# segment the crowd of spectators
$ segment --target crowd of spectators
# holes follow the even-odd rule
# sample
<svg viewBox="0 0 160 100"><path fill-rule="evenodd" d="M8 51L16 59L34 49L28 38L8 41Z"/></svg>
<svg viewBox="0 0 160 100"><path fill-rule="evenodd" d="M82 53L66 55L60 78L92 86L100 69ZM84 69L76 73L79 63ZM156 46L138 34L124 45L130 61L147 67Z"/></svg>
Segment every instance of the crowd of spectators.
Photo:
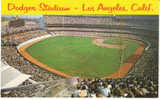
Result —
<svg viewBox="0 0 160 100"><path fill-rule="evenodd" d="M11 41L14 42L18 43L18 44L33 38L39 37L40 36L48 34L44 31L42 30L32 30L34 31L30 31L19 33L14 33L7 35L2 36L2 40L6 41L10 41L11 43Z"/></svg>
<svg viewBox="0 0 160 100"><path fill-rule="evenodd" d="M72 16L56 15L53 16L47 15L44 16L45 20L45 23L50 25L51 24L59 24L63 25L72 24L76 25L79 24L88 25L86 24L91 25L127 25L124 23L117 22L120 20L116 21L116 17L106 16L87 16L89 15L85 16ZM97 19L98 17L98 21Z"/></svg>
<svg viewBox="0 0 160 100"><path fill-rule="evenodd" d="M76 86L76 89L73 94L72 97L124 97L128 98L135 97L158 97L158 85L152 81L150 77L129 77L131 78L127 78L109 79L101 79L97 78L93 79L78 79L78 82Z"/></svg>
<svg viewBox="0 0 160 100"><path fill-rule="evenodd" d="M1 31L2 35L11 34L17 33L21 33L29 31L31 31L35 30L40 29L39 24L34 23L34 24L29 22L25 22L28 23L23 26L17 27L9 27L8 24L4 25L3 24L1 28L2 30Z"/></svg>
<svg viewBox="0 0 160 100"><path fill-rule="evenodd" d="M157 57L158 53L158 38L155 38L147 37L142 40L146 40L151 44L149 48L143 52L143 54L140 58L136 63L135 65L127 75L130 76L134 76L132 75L139 76L146 76L151 77L153 81L155 81L158 85L158 76L159 78L158 71L158 55Z"/></svg>
<svg viewBox="0 0 160 100"><path fill-rule="evenodd" d="M4 92L1 92L1 96L4 97L30 97L34 96L34 92L35 94L36 92L39 87L37 86L32 87L34 86L26 88L21 88L17 89ZM28 80L25 81L21 84L18 86L25 86L26 84L26 86L30 84L33 84Z"/></svg>
<svg viewBox="0 0 160 100"><path fill-rule="evenodd" d="M72 95L72 97L157 97L158 95L158 82L154 82L151 77L133 77L118 79L101 79L97 78L93 79L78 79L78 84L76 85L76 89ZM14 67L23 73L31 75L31 79L37 82L56 80L58 80L64 78L60 76L40 68L36 65L30 62L23 57L19 54L16 47L17 45L18 44L33 38L48 34L45 31L41 30L36 30L39 28L36 26L24 26L26 27L13 28L7 29L9 28L2 28L2 36L3 34L3 30L9 35L5 35L1 37L2 41L1 53L3 58L7 63L13 67ZM151 71L158 74L159 73L155 71L158 69L156 69L158 65L154 65L158 62L154 60L156 55L151 56L147 54L148 58L145 57L143 62L142 60L137 65L136 63L137 71L132 73L136 74L145 72L146 74L150 75L148 70L144 68L148 65L145 65L148 64L149 67L147 67ZM15 90L10 92L10 96L17 96L21 95L22 96L33 96L33 92L36 92L36 87L35 89L29 88L31 89L21 91L20 89L19 91ZM88 19L86 16L85 20L83 21L79 18L79 19L82 23L86 23L86 22L90 24L95 23L107 22L107 20L95 20L95 18L90 18L90 21L84 21ZM79 23L76 18L68 20L70 18L68 17L67 17L62 20L65 20L65 24L67 24L72 22L74 24ZM56 20L51 19L56 22L63 22L59 20L61 19L56 18ZM29 84L31 84L27 81L23 83L22 84L22 85ZM148 62L149 62L152 62L151 66ZM113 22L110 22L107 24L112 23L113 25ZM139 70L140 67L143 71ZM146 61L147 59L151 59L147 61ZM147 62L146 64L144 64L144 62ZM157 47L154 48L157 50ZM6 95L3 96L8 96L8 94ZM150 53L153 54L153 52Z"/></svg>
<svg viewBox="0 0 160 100"><path fill-rule="evenodd" d="M31 75L31 77L30 79L36 82L40 82L56 80L57 80L64 78L60 76L43 69L42 69L36 65L32 63L27 60L22 56L20 54L18 51L16 46L20 43L21 43L30 39L32 39L43 35L47 35L47 33L45 31L41 30L34 30L32 31L28 31L20 33L14 33L6 35L2 35L1 40L1 59L11 66L15 68L21 72L25 74ZM35 87L28 87L30 88L18 89L13 90L6 92L2 92L1 95L3 97L28 97L35 96L35 92L36 94L39 90L39 88ZM22 86L25 85L31 84L27 79L25 82L21 84Z"/></svg>
<svg viewBox="0 0 160 100"><path fill-rule="evenodd" d="M147 77L140 78L134 77L130 77L132 78L114 79L90 79L78 80L77 89L73 95L71 96L74 97L157 97L158 93L158 85L151 80L151 78ZM34 64L31 63L19 54L16 48L16 46L5 45L3 46L2 44L2 56L8 64L14 67L23 73L28 74L32 76L31 79L32 79L39 82L46 81L61 79L63 77L60 77L60 76L47 71L40 68ZM17 43L18 44L33 38L47 34L45 31L39 30L35 30L37 31L31 31L23 33L13 34L5 36L2 37L2 40L7 41L13 41ZM13 96L20 96L16 93L20 94L20 92L15 90L11 92ZM28 90L22 90L25 92L23 93L26 97L25 93L26 94ZM32 92L31 92L27 95L30 95L31 97ZM31 90L30 88L29 91Z"/></svg>
<svg viewBox="0 0 160 100"><path fill-rule="evenodd" d="M14 41L1 40L1 46L17 46L17 43Z"/></svg>
<svg viewBox="0 0 160 100"><path fill-rule="evenodd" d="M32 76L31 79L32 79L36 81L44 81L56 79L61 78L61 77L57 75L47 71L40 68L36 65L32 63L27 60L22 56L19 53L16 47L16 45L2 45L1 48L1 54L4 60L11 66L17 69L23 73L28 74ZM40 30L35 30L37 31L29 31L29 32L13 34L5 36L2 36L2 41L6 43L10 43L14 42L18 44L28 40L34 38L44 35L48 34L44 31ZM10 42L5 42L8 41Z"/></svg>

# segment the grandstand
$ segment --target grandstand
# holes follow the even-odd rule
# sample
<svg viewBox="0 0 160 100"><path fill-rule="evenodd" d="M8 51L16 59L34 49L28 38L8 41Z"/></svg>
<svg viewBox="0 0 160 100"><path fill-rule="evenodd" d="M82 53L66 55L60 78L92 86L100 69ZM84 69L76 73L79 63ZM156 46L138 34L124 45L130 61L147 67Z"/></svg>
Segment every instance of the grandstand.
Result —
<svg viewBox="0 0 160 100"><path fill-rule="evenodd" d="M14 68L21 73L26 74L30 76L30 78L28 77L19 84L17 84L11 87L6 87L1 89L1 96L4 97L158 97L158 34L158 16L126 15L128 16L115 15L117 16L107 15L81 15L77 16L71 15L43 15L44 25L39 24L43 22L39 22L33 20L25 19L25 25L20 27L12 28L6 25L2 26L2 42L1 49L3 58L2 63L5 62L10 66ZM26 41L32 41L39 38L45 36L73 36L90 37L105 38L110 37L115 37L125 39L130 39L143 42L145 46L143 53L129 71L123 77L109 78L106 79L102 78L81 78L81 77L69 79L64 76L50 71L42 68L38 65L30 61L21 54L18 50ZM104 93L105 89L111 90L108 94ZM76 83L72 85L68 85L71 83Z"/></svg>

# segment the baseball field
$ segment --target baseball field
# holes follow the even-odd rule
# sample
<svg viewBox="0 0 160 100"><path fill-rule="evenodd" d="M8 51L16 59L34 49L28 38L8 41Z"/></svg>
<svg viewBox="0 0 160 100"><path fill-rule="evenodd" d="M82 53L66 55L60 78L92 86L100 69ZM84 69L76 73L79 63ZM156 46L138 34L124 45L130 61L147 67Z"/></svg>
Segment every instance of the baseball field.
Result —
<svg viewBox="0 0 160 100"><path fill-rule="evenodd" d="M126 39L128 40L121 40L118 38L109 38L99 39L99 40L93 37L81 37L75 36L77 37L69 36L57 36L55 37L51 37L40 41L35 43L27 48L26 47L26 52L31 56L48 67L52 68L68 75L74 76L85 77L104 77L108 75L110 75L118 71L118 70L120 66L120 59L123 53L123 64L132 55L140 45L136 42L132 40Z"/></svg>

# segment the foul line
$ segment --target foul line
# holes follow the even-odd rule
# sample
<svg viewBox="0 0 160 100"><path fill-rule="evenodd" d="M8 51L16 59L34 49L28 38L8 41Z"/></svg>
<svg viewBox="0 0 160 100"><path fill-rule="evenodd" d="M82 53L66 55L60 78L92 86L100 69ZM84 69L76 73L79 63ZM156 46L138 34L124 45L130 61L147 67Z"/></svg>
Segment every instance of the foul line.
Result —
<svg viewBox="0 0 160 100"><path fill-rule="evenodd" d="M110 75L108 75L102 78L123 78L130 70L138 60L142 54L145 48L145 44L142 42L135 40L136 42L140 44L140 47L136 49L136 51L132 54L134 55L130 56L128 60L122 65L121 66L118 71ZM27 48L32 45L38 42L47 38L50 38L48 37L44 37L44 38L37 40L34 41L29 43L25 44L18 48L19 53L23 56L28 60L42 68L43 68L49 71L65 77L67 78L71 78L74 76L69 75L59 71L44 64L39 61L30 55L26 50L26 48Z"/></svg>
<svg viewBox="0 0 160 100"><path fill-rule="evenodd" d="M140 46L140 47L136 49L136 51L129 57L125 63L121 65L118 71L110 75L105 76L104 78L123 78L130 70L135 64L141 56L145 48L145 44L144 43L140 41L134 40L136 42L141 45Z"/></svg>

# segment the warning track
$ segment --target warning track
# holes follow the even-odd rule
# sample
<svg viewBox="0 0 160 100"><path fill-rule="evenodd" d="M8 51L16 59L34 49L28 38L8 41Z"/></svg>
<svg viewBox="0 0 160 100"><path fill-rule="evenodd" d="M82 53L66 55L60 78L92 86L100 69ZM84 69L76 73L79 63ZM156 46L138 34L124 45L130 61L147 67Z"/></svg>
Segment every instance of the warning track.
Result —
<svg viewBox="0 0 160 100"><path fill-rule="evenodd" d="M135 40L132 40L138 43L139 45L140 43L140 47L136 49L136 50L133 54L133 55L129 57L127 61L123 64L121 65L118 71L110 75L108 75L102 78L121 78L125 76L135 64L141 56L145 48L145 44L143 42ZM36 40L33 41L25 44L18 48L19 53L23 56L28 60L42 68L43 68L49 71L65 77L68 78L72 78L72 76L59 71L44 64L39 61L30 55L26 50L26 48L27 48L32 45L38 42L47 38L49 37L44 37L44 38ZM113 47L113 44L110 48L112 47L113 48L122 49L120 48L125 48L125 45L121 46L114 45ZM97 43L98 42L103 43L103 40L99 39L101 40L97 40L97 39L93 41L93 43ZM106 46L105 44L105 47L108 47L109 45Z"/></svg>

